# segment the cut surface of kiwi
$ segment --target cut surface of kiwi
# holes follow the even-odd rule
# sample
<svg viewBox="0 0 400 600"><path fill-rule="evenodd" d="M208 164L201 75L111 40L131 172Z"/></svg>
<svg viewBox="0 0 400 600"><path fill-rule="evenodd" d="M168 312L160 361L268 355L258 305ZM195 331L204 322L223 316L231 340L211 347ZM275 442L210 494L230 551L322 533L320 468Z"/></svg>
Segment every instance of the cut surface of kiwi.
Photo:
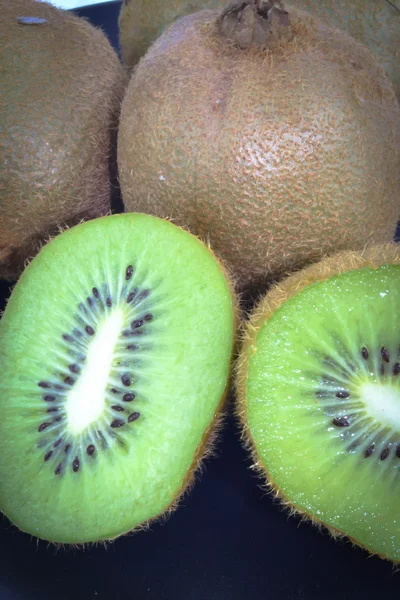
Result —
<svg viewBox="0 0 400 600"><path fill-rule="evenodd" d="M359 268L354 268L358 260L353 260L352 270L328 276L338 270L329 262L306 270L272 291L260 304L248 326L238 374L239 408L258 468L267 475L270 487L293 509L330 528L333 533L344 534L371 552L394 561L400 561L400 510L398 502L400 487L400 252L391 248L392 263L371 266L359 256ZM345 266L347 258L344 253L337 265Z"/></svg>
<svg viewBox="0 0 400 600"><path fill-rule="evenodd" d="M217 417L228 385L235 327L234 301L230 286L222 266L203 242L169 222L143 214L105 216L66 231L45 246L24 272L12 294L0 324L0 509L22 530L42 539L63 543L79 543L111 539L136 527L169 509L190 481Z"/></svg>

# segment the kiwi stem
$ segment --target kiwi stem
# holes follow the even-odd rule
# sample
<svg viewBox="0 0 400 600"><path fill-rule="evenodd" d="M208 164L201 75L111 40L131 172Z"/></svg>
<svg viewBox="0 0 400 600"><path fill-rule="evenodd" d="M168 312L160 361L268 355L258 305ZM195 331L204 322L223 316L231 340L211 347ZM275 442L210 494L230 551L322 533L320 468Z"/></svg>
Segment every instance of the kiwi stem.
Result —
<svg viewBox="0 0 400 600"><path fill-rule="evenodd" d="M240 48L245 49L252 47L259 47L267 44L271 37L274 37L288 27L289 23L289 16L287 11L283 7L282 1L278 0L232 0L222 11L220 18L220 28L221 34L232 41Z"/></svg>

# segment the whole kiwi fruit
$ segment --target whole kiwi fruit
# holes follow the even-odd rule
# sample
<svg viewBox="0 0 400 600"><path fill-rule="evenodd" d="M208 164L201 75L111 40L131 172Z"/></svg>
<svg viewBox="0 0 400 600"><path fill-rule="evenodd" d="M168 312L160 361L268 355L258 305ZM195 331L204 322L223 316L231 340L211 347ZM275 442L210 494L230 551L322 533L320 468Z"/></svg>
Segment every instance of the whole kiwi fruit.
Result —
<svg viewBox="0 0 400 600"><path fill-rule="evenodd" d="M398 98L400 98L400 63L398 53L400 45L400 5L398 0L321 0L293 0L286 2L288 6L304 10L319 17L326 22L351 34L355 39L368 46L385 70L394 84ZM162 32L166 27L179 18L202 9L223 7L227 3L223 0L124 0L120 12L119 25L120 45L124 63L129 67L134 66L145 53L150 45Z"/></svg>
<svg viewBox="0 0 400 600"><path fill-rule="evenodd" d="M278 283L261 299L243 328L243 341L236 369L237 411L243 427L243 435L252 453L255 467L266 481L266 485L292 513L297 513L319 525L325 525L334 536L346 536L372 553L400 563L400 510L398 502L400 484L400 246L393 244L374 246L362 251L345 251L295 273Z"/></svg>
<svg viewBox="0 0 400 600"><path fill-rule="evenodd" d="M23 268L25 261L34 255L42 243L62 227L105 214L110 211L110 175L113 167L111 157L115 154L117 125L120 106L126 82L126 76L117 56L103 32L72 13L57 8L48 3L31 0L0 0L0 190L0 278L16 278Z"/></svg>
<svg viewBox="0 0 400 600"><path fill-rule="evenodd" d="M174 508L183 491L187 489L215 433L228 388L236 326L236 302L225 269L207 246L189 233L168 222L149 215L121 214L91 220L65 231L44 246L22 274L11 295L0 324L0 510L18 527L33 536L53 542L76 544L113 539Z"/></svg>
<svg viewBox="0 0 400 600"><path fill-rule="evenodd" d="M391 83L370 52L345 33L331 29L316 18L299 11L257 7L258 3L250 1L229 4L224 10L206 10L184 17L169 27L156 41L134 70L122 104L118 144L118 158L121 188L126 210L141 211L169 218L203 238L209 237L212 247L234 273L240 288L263 286L267 280L340 249L362 248L366 243L385 243L393 238L399 213L400 183L400 109Z"/></svg>

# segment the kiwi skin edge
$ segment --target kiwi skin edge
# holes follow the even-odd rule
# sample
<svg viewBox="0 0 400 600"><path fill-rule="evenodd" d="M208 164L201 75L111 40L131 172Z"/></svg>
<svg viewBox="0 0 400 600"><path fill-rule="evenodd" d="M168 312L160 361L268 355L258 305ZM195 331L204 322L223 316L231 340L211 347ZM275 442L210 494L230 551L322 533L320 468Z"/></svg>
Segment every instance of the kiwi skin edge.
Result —
<svg viewBox="0 0 400 600"><path fill-rule="evenodd" d="M297 515L304 521L309 521L320 529L324 528L336 539L347 539L355 546L363 548L371 555L377 556L396 565L400 565L400 560L393 560L371 549L340 530L328 525L317 518L294 506L290 500L274 482L258 453L247 422L247 408L246 393L249 349L266 320L270 318L278 308L290 298L312 284L349 271L361 269L367 267L375 269L385 264L400 264L400 245L390 241L388 244L370 246L361 251L344 251L325 258L321 261L289 275L282 281L275 284L265 296L257 304L248 321L242 321L239 334L239 342L240 346L238 356L234 369L234 383L236 400L235 413L240 425L242 442L246 449L250 452L253 464L250 468L256 472L264 481L262 488L279 500L283 506L289 510L290 516Z"/></svg>
<svg viewBox="0 0 400 600"><path fill-rule="evenodd" d="M185 227L179 227L189 234L199 240L213 256L226 280L232 299L233 323L233 336L229 371L225 387L211 421L202 438L195 452L192 463L186 474L181 486L172 502L165 507L161 512L131 529L112 537L91 542L75 543L63 543L50 540L42 540L28 533L37 544L41 541L45 541L49 546L53 546L59 549L71 548L79 550L83 550L87 547L107 546L119 538L148 529L154 522L165 521L178 508L181 498L194 487L196 474L201 471L204 460L213 455L214 447L224 423L226 402L231 388L234 366L238 351L238 334L239 324L244 319L239 295L236 291L236 285L232 274L221 260L213 251L208 240L202 239L192 233ZM25 275L33 258L26 261L24 269L20 279ZM50 236L43 242L41 248L50 242L57 236ZM17 530L27 534L10 520L9 525ZM111 214L96 218L96 220L113 218ZM71 227L65 226L59 228L59 235ZM169 221L173 224L173 219L162 219ZM4 312L0 311L0 318Z"/></svg>

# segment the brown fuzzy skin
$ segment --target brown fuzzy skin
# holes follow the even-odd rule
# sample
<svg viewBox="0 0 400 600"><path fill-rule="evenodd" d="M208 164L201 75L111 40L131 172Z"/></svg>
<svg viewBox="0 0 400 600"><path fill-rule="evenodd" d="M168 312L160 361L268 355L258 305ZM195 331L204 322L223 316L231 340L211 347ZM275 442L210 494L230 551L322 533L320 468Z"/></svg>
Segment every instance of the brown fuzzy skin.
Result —
<svg viewBox="0 0 400 600"><path fill-rule="evenodd" d="M282 40L273 38L264 47L241 50L219 32L219 11L206 10L180 19L164 32L137 66L131 78L122 106L118 144L118 158L121 188L126 210L145 212L172 219L201 237L209 237L212 247L234 273L241 290L254 286L258 287L280 274L301 267L335 251L362 247L367 243L384 243L392 240L399 214L400 184L400 109L391 84L368 50L343 33L331 30L315 19L299 11L289 11L291 24Z"/></svg>
<svg viewBox="0 0 400 600"><path fill-rule="evenodd" d="M400 60L399 56L400 40L400 0L391 0L391 4L385 0L289 0L287 6L296 6L301 9L309 12L327 22L332 26L337 27L348 33L360 42L366 45L377 58L379 63L383 66L394 85L397 96L400 102Z"/></svg>
<svg viewBox="0 0 400 600"><path fill-rule="evenodd" d="M335 538L339 537L349 539L355 545L361 546L371 554L377 554L381 558L392 561L387 557L362 544L357 540L330 526L295 506L274 481L269 474L268 467L258 453L248 425L246 392L249 356L252 351L258 333L268 319L274 314L276 310L290 298L302 291L306 287L312 284L349 271L361 269L366 267L375 269L385 264L400 264L400 245L393 243L385 245L376 245L360 251L345 251L323 260L289 276L279 283L273 286L267 294L258 303L247 322L243 322L240 335L241 343L238 360L235 365L234 374L236 398L236 414L242 429L242 440L252 456L253 462L253 468L265 482L264 486L267 491L272 493L289 511L291 515L299 515L305 520L310 521L319 527L323 526ZM400 565L400 560L394 563Z"/></svg>
<svg viewBox="0 0 400 600"><path fill-rule="evenodd" d="M24 262L36 253L44 238L54 235L60 226L73 225L82 220L107 214L110 210L110 175L111 139L115 132L121 102L126 83L126 75L115 52L103 32L81 18L48 4L31 0L0 0L0 90L0 125L0 277L14 278L23 268ZM40 25L23 25L16 22L19 16L31 16L47 19L47 23Z"/></svg>
<svg viewBox="0 0 400 600"><path fill-rule="evenodd" d="M226 3L220 0L125 0L122 4L119 19L119 40L123 62L128 68L134 67L165 28L179 18L205 8L216 8Z"/></svg>
<svg viewBox="0 0 400 600"><path fill-rule="evenodd" d="M400 45L400 0L394 0L392 5L385 0L308 0L289 0L284 6L298 8L322 19L332 26L343 30L365 45L373 52L395 86L397 96L400 101L400 63L398 52ZM130 68L135 65L165 28L179 18L205 8L220 8L228 3L224 0L125 0L121 7L119 26L120 45L124 63Z"/></svg>

